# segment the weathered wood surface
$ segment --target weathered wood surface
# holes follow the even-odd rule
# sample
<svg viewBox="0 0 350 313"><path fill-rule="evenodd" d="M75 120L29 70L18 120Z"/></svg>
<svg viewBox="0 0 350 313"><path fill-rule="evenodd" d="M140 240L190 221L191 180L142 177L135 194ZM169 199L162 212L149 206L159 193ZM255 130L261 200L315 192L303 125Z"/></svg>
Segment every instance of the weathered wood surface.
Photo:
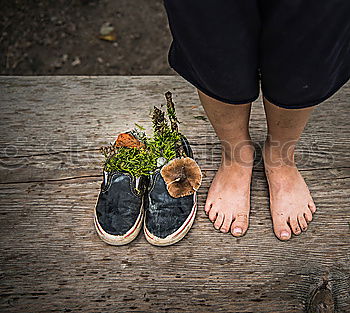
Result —
<svg viewBox="0 0 350 313"><path fill-rule="evenodd" d="M303 312L310 292L326 278L335 297L338 312L350 312L350 212L349 114L350 110L350 83L329 100L317 107L299 145L298 156L300 167L319 208L310 228L306 233L287 242L280 242L273 235L269 212L267 187L258 149L252 187L250 228L246 236L240 239L215 231L202 209L209 184L219 163L219 143L209 123L193 117L206 115L198 102L195 90L179 77L0 77L0 84L0 224L1 242L0 268L1 312L77 312ZM119 132L132 128L135 122L146 125L149 131L151 125L148 115L152 106L164 103L163 93L168 90L173 91L182 132L188 136L205 177L199 192L199 211L193 229L179 244L165 248L153 247L146 242L142 234L130 245L122 247L110 247L98 239L93 227L93 210L100 186L102 157L97 148L113 140ZM253 106L251 121L251 133L258 146L264 141L266 127L260 99Z"/></svg>

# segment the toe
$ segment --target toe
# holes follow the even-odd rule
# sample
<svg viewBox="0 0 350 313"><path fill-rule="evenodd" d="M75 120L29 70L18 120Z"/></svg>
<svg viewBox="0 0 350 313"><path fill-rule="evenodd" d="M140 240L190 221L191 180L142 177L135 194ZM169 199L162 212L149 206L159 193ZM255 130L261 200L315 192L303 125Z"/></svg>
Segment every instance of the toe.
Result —
<svg viewBox="0 0 350 313"><path fill-rule="evenodd" d="M307 222L304 217L304 215L299 215L298 218L299 225L302 230L302 231L306 231L308 226Z"/></svg>
<svg viewBox="0 0 350 313"><path fill-rule="evenodd" d="M219 229L221 226L223 222L224 218L224 214L221 212L219 212L215 221L214 226L215 229Z"/></svg>
<svg viewBox="0 0 350 313"><path fill-rule="evenodd" d="M220 229L221 232L227 233L229 230L232 223L232 216L230 215L225 215L223 223Z"/></svg>
<svg viewBox="0 0 350 313"><path fill-rule="evenodd" d="M210 202L207 198L207 201L206 201L204 209L206 214L208 214L212 206L211 200Z"/></svg>
<svg viewBox="0 0 350 313"><path fill-rule="evenodd" d="M301 230L298 223L297 217L291 217L289 221L289 223L293 233L296 235L299 235L301 232Z"/></svg>
<svg viewBox="0 0 350 313"><path fill-rule="evenodd" d="M214 222L216 220L217 214L218 213L216 209L212 207L209 212L209 220L210 218L211 222Z"/></svg>
<svg viewBox="0 0 350 313"><path fill-rule="evenodd" d="M287 223L284 217L276 216L277 217L273 218L274 232L278 239L279 238L281 240L286 240L290 239L291 235L290 228Z"/></svg>
<svg viewBox="0 0 350 313"><path fill-rule="evenodd" d="M316 207L315 203L311 200L308 204L308 206L312 213L315 213L316 211Z"/></svg>
<svg viewBox="0 0 350 313"><path fill-rule="evenodd" d="M242 212L237 214L233 223L232 224L231 228L231 232L233 236L242 236L246 231L248 227L248 214L244 212Z"/></svg>
<svg viewBox="0 0 350 313"><path fill-rule="evenodd" d="M305 219L307 223L310 223L311 222L313 218L312 214L310 210L306 210L306 212L304 214Z"/></svg>

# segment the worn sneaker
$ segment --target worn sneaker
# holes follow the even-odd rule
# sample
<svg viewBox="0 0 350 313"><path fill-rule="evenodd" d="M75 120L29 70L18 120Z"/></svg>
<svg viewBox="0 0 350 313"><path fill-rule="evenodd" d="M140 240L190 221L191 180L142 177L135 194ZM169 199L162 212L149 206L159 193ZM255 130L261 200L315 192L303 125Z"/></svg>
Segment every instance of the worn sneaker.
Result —
<svg viewBox="0 0 350 313"><path fill-rule="evenodd" d="M192 158L192 151L187 140L184 136L182 140L183 153L188 157L184 158L174 159L153 174L150 178L148 192L146 196L144 231L147 241L152 244L158 246L165 246L174 244L182 239L189 231L195 219L197 208L197 198L196 191L200 184L202 177L199 167Z"/></svg>
<svg viewBox="0 0 350 313"><path fill-rule="evenodd" d="M115 164L111 161L121 147L140 148L145 145L132 130L127 132L119 134L113 145L100 148L106 158L103 173L103 180L97 202L95 208L95 213L94 222L96 230L101 239L107 243L113 245L122 245L127 244L136 238L141 229L144 213L144 195L147 188L148 180L146 176L141 175L137 177L128 172L119 170L116 164L125 164L126 160L121 159L117 159Z"/></svg>
<svg viewBox="0 0 350 313"><path fill-rule="evenodd" d="M104 172L104 178L95 208L95 216L94 221L96 230L100 238L107 243L113 245L124 245L129 243L136 238L142 226L142 222L144 214L144 193L146 189L147 181L146 177L136 178L127 173L113 172L114 173Z"/></svg>

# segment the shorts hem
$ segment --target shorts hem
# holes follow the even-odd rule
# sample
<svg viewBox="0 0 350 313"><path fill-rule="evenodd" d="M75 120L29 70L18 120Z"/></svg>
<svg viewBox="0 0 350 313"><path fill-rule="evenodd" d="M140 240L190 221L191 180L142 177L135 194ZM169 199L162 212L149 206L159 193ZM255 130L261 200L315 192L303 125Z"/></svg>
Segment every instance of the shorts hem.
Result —
<svg viewBox="0 0 350 313"><path fill-rule="evenodd" d="M306 103L297 105L296 104L292 105L289 105L283 104L277 101L274 101L270 96L266 96L263 91L263 97L264 97L270 102L275 105L282 108L289 109L299 109L311 107L315 106L325 101L334 95L341 88L345 85L350 78L350 75L348 75L345 80L343 80L338 84L328 93L324 96L318 99L311 102Z"/></svg>
<svg viewBox="0 0 350 313"><path fill-rule="evenodd" d="M246 100L231 100L224 98L220 97L204 88L199 84L183 72L176 69L172 66L171 66L177 73L196 88L208 96L215 99L216 100L229 104L236 104L236 105L249 103L254 101L260 96L258 95L256 96Z"/></svg>
<svg viewBox="0 0 350 313"><path fill-rule="evenodd" d="M242 100L232 100L221 97L211 92L205 88L204 88L196 81L189 75L184 71L181 70L175 66L171 60L170 54L171 52L171 48L168 57L168 62L171 68L175 71L183 78L191 84L196 88L208 96L213 98L219 101L229 104L238 104L236 105L249 103L254 101L259 98L259 93L255 96L251 98Z"/></svg>

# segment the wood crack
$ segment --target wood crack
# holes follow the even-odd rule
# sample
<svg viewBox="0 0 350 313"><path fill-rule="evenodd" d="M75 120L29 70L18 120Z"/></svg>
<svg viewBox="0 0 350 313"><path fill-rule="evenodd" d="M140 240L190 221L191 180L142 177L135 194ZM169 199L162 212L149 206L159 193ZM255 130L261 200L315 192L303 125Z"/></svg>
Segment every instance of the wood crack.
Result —
<svg viewBox="0 0 350 313"><path fill-rule="evenodd" d="M86 175L78 176L68 177L53 179L34 180L22 181L18 181L0 182L0 185L15 184L19 184L36 183L55 182L67 181L72 180L78 179L93 178L98 178L103 176L100 174L98 175ZM343 177L338 177L336 178L332 177L332 180L343 180L350 179L350 176L347 176ZM327 179L320 179L318 180L325 181L329 179Z"/></svg>
<svg viewBox="0 0 350 313"><path fill-rule="evenodd" d="M348 166L344 167L334 167L320 168L316 168L302 169L298 168L299 171L302 172L314 171L331 170L335 170L350 169L350 167L346 167ZM205 168L201 168L203 172L204 171L215 171L218 169ZM264 172L264 169L258 168L254 168L253 171L256 172Z"/></svg>
<svg viewBox="0 0 350 313"><path fill-rule="evenodd" d="M54 182L66 181L71 180L78 179L91 178L95 178L102 177L102 175L100 174L98 175L88 175L76 176L53 179L50 179L36 180L20 181L0 182L0 185L13 184L18 184L35 183Z"/></svg>
<svg viewBox="0 0 350 313"><path fill-rule="evenodd" d="M24 158L29 158L39 156L47 156L61 154L70 153L74 152L75 153L82 152L86 152L99 151L98 147L93 149L89 149L71 150L65 150L53 152L43 153L34 154L28 155L10 156L4 156L0 157L0 161L1 159Z"/></svg>

